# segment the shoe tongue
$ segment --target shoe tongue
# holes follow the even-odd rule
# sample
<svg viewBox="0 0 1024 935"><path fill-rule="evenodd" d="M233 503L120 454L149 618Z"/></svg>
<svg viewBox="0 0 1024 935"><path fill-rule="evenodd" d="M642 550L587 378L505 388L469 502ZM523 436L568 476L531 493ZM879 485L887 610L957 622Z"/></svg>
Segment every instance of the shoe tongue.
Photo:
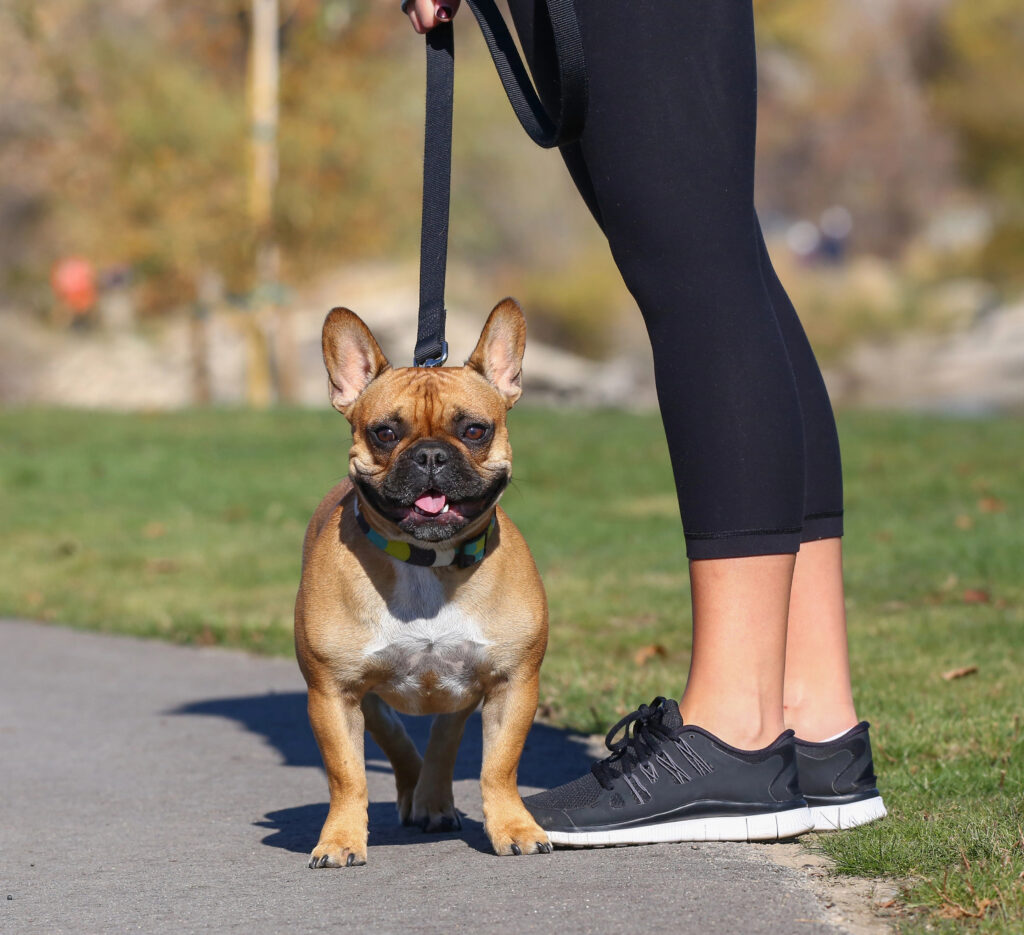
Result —
<svg viewBox="0 0 1024 935"><path fill-rule="evenodd" d="M671 699L666 699L662 704L660 709L661 715L661 722L664 727L671 729L676 729L682 727L684 723L677 702Z"/></svg>

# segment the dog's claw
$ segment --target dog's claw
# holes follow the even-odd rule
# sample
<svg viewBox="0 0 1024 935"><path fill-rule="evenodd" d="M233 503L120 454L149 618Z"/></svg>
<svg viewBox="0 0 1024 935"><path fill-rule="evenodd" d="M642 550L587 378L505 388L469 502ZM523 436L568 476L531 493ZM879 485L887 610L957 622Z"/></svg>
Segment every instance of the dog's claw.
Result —
<svg viewBox="0 0 1024 935"><path fill-rule="evenodd" d="M544 842L536 842L539 853L547 854L551 853L552 849L550 843Z"/></svg>
<svg viewBox="0 0 1024 935"><path fill-rule="evenodd" d="M417 827L425 833L448 833L462 829L461 820L457 814L451 815L445 814L435 817L428 814L424 817L416 820L408 820L402 823L408 826Z"/></svg>
<svg viewBox="0 0 1024 935"><path fill-rule="evenodd" d="M322 855L312 855L308 863L310 869L349 867L365 865L365 857L360 857L359 853L345 848L334 856L329 853Z"/></svg>
<svg viewBox="0 0 1024 935"><path fill-rule="evenodd" d="M518 844L512 842L511 847L512 854L516 856L521 856L522 851Z"/></svg>

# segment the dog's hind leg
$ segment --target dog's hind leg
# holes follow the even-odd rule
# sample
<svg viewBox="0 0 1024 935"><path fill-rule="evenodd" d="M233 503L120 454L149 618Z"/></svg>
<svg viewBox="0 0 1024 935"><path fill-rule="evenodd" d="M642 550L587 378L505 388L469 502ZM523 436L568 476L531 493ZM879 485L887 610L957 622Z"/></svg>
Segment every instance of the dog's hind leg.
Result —
<svg viewBox="0 0 1024 935"><path fill-rule="evenodd" d="M413 794L421 773L422 760L417 749L395 711L374 693L370 692L363 697L361 704L367 730L389 759L395 775L398 815L403 824L411 824L410 818L413 808Z"/></svg>
<svg viewBox="0 0 1024 935"><path fill-rule="evenodd" d="M458 749L467 719L476 708L475 703L461 711L437 715L433 722L421 772L414 792L412 812L408 824L417 825L426 832L444 832L460 830L461 822L454 805L453 784L455 762Z"/></svg>

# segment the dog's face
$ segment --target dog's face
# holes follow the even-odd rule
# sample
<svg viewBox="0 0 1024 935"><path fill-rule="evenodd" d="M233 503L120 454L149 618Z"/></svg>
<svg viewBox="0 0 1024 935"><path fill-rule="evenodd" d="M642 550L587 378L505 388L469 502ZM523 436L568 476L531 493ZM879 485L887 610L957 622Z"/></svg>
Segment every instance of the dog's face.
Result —
<svg viewBox="0 0 1024 935"><path fill-rule="evenodd" d="M511 453L506 428L506 414L520 394L526 322L514 300L506 299L492 310L474 352L462 368L391 368L366 325L348 309L333 309L324 324L323 347L332 403L352 425L353 443L350 452L350 473L370 522L391 538L451 543L478 533L511 478Z"/></svg>

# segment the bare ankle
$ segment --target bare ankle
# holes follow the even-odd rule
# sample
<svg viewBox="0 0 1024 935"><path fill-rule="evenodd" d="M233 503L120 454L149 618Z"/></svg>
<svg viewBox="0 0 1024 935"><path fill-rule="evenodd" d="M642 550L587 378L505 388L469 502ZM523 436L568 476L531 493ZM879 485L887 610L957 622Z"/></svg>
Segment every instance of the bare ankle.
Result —
<svg viewBox="0 0 1024 935"><path fill-rule="evenodd" d="M784 729L781 718L766 718L756 711L742 716L712 709L702 710L695 706L688 706L684 696L681 706L681 712L685 724L701 727L729 745L742 750L755 750L764 748L776 740Z"/></svg>
<svg viewBox="0 0 1024 935"><path fill-rule="evenodd" d="M785 728L793 730L800 739L815 742L820 742L845 732L858 723L857 715L852 703L837 703L830 704L784 704L784 714Z"/></svg>

